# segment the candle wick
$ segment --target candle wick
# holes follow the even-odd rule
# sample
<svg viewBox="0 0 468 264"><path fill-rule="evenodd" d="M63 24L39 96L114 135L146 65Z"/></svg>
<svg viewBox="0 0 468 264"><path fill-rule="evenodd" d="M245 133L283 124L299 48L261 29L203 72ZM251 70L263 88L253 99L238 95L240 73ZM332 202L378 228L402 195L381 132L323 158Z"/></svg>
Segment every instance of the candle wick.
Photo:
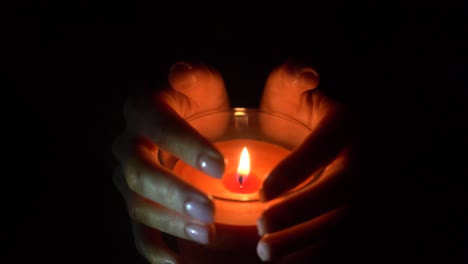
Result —
<svg viewBox="0 0 468 264"><path fill-rule="evenodd" d="M239 180L238 180L242 188L243 180L243 176L241 173L239 176Z"/></svg>

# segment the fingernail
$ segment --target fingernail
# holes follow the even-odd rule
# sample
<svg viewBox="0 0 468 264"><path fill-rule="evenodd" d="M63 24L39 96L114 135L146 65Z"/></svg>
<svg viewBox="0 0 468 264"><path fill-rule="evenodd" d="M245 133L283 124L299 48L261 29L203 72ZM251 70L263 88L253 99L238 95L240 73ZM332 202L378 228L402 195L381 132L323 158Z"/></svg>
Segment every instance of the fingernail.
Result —
<svg viewBox="0 0 468 264"><path fill-rule="evenodd" d="M319 80L319 76L317 72L313 69L311 68L306 68L300 67L302 68L297 68L294 70L295 74L295 80L294 82L299 86L306 90L308 90L315 89L318 85Z"/></svg>
<svg viewBox="0 0 468 264"><path fill-rule="evenodd" d="M296 76L299 77L304 78L308 78L312 80L316 80L318 77L318 72L311 68L297 68L296 71Z"/></svg>
<svg viewBox="0 0 468 264"><path fill-rule="evenodd" d="M257 222L257 227L258 235L261 236L262 236L267 233L266 227L266 223L264 218L262 216Z"/></svg>
<svg viewBox="0 0 468 264"><path fill-rule="evenodd" d="M177 62L171 67L169 77L170 82L174 85L174 82L177 82L177 85L182 86L187 86L192 84L196 81L196 77L195 76L191 71L193 68L191 65L185 62Z"/></svg>
<svg viewBox="0 0 468 264"><path fill-rule="evenodd" d="M224 171L225 167L224 160L221 160L206 154L203 154L199 156L197 163L199 169L207 174L216 178L222 178Z"/></svg>
<svg viewBox="0 0 468 264"><path fill-rule="evenodd" d="M185 227L185 230L188 236L193 240L202 244L208 244L209 242L209 233L208 229L202 226L194 224L190 224Z"/></svg>
<svg viewBox="0 0 468 264"><path fill-rule="evenodd" d="M209 223L213 222L213 207L208 203L201 202L196 200L189 200L184 205L186 213L194 218L203 222Z"/></svg>
<svg viewBox="0 0 468 264"><path fill-rule="evenodd" d="M183 73L188 71L192 69L193 67L189 64L185 62L177 62L171 67L170 72L173 73Z"/></svg>
<svg viewBox="0 0 468 264"><path fill-rule="evenodd" d="M259 257L262 261L267 261L271 260L271 256L269 246L263 241L259 241L259 242L257 245L257 253Z"/></svg>

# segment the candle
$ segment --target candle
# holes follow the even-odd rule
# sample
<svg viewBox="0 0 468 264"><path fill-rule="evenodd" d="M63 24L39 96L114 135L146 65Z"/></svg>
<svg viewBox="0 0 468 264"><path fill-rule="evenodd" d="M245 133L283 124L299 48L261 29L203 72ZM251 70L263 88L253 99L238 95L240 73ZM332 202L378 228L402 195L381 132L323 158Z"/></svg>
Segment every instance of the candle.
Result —
<svg viewBox="0 0 468 264"><path fill-rule="evenodd" d="M260 238L257 233L256 223L264 209L265 204L259 201L259 189L269 173L290 151L282 147L270 143L246 139L235 139L224 141L213 143L223 155L225 159L226 169L222 179L215 179L197 170L180 160L175 165L173 170L176 175L193 186L214 196L215 212L214 218L216 229L216 237L214 242L208 246L199 245L193 242L185 240L178 240L179 252L193 263L215 263L226 262L226 257L244 263L261 263L256 253L256 244Z"/></svg>
<svg viewBox="0 0 468 264"><path fill-rule="evenodd" d="M188 263L262 263L256 252L256 245L260 238L257 233L256 222L260 217L265 207L282 200L285 196L280 197L265 204L259 200L259 189L271 170L305 139L310 132L309 128L289 118L276 114L263 112L255 109L235 108L226 111L206 113L187 120L197 131L211 141L225 158L226 169L222 179L215 179L190 166L169 153L159 150L157 155L161 164L174 172L176 176L204 192L214 197L215 212L214 219L216 230L215 241L209 245L201 245L189 240L177 239L178 252ZM318 177L311 176L308 180L293 190L299 189Z"/></svg>
<svg viewBox="0 0 468 264"><path fill-rule="evenodd" d="M258 191L261 186L261 182L259 178L256 174L250 172L250 156L247 147L244 147L242 150L239 161L239 165L236 174L230 173L223 177L222 182L226 189L232 192L244 194L251 193Z"/></svg>
<svg viewBox="0 0 468 264"><path fill-rule="evenodd" d="M176 175L193 186L211 195L215 198L215 222L232 225L245 225L255 226L263 208L263 204L259 202L259 196L258 191L268 174L290 151L284 148L270 143L246 139L227 140L213 143L223 155L225 159L226 169L224 174L221 180L213 178L193 168L182 161L178 161L173 170ZM240 158L244 148L247 150L243 153L248 153L249 163L249 170L246 174L245 167L241 169L242 163ZM239 181L239 168L243 174L242 185ZM234 207L233 202L237 202Z"/></svg>

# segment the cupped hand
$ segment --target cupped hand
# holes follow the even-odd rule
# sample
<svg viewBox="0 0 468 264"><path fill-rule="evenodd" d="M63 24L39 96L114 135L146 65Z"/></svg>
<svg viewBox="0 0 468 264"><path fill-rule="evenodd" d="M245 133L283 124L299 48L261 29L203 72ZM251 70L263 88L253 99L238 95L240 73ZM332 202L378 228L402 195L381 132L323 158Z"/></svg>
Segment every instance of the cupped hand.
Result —
<svg viewBox="0 0 468 264"><path fill-rule="evenodd" d="M131 98L125 103L124 112L126 124L125 132L114 142L113 153L121 165L115 172L114 181L125 200L132 220L136 248L150 263L175 263L179 261L178 256L165 245L161 231L174 236L206 244L212 240L215 232L213 223L214 205L211 197L179 179L158 162L155 153L160 148L176 156L192 166L215 178L222 177L224 170L224 159L221 154L214 146L191 127L184 119L200 113L215 110L223 110L230 107L222 78L218 72L204 65L177 63L171 69L168 88L145 97Z"/></svg>
<svg viewBox="0 0 468 264"><path fill-rule="evenodd" d="M357 188L360 167L359 154L356 144L357 121L350 107L344 103L333 100L320 89L318 73L312 68L288 62L272 71L266 83L260 107L265 111L279 113L302 123L311 129L311 133L298 148L272 170L263 185L261 192L262 201L272 201L257 223L258 232L262 237L257 246L257 251L262 261L283 260L287 263L297 263L301 259L310 261L324 246L331 243L340 221L344 219L345 211L348 210L351 199ZM281 196L322 169L325 169L320 177L311 184L297 192L285 196Z"/></svg>

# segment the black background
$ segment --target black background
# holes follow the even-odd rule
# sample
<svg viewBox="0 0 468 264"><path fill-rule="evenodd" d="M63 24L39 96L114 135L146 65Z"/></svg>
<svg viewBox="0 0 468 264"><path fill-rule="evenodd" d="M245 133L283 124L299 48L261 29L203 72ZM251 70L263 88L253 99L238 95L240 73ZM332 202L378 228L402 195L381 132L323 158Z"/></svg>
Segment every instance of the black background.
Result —
<svg viewBox="0 0 468 264"><path fill-rule="evenodd" d="M23 257L24 247L40 248L34 258L42 259L45 252L49 261L92 263L138 263L142 260L134 249L123 201L112 184L111 177L114 164L110 144L123 128L121 107L128 94L164 86L171 63L181 60L201 60L219 69L225 79L232 105L255 107L260 97L264 82L270 70L291 56L297 56L317 68L322 77L321 85L337 96L354 101L363 116L365 144L368 150L369 171L362 195L361 211L352 230L353 238L344 258L375 263L406 260L415 261L437 260L446 263L461 263L462 256L466 256L466 228L464 212L464 185L458 183L466 176L464 155L458 155L466 143L463 128L467 86L462 84L465 67L463 59L466 10L459 4L445 2L436 4L397 2L375 4L350 2L345 4L332 1L253 4L249 3L157 2L150 4L82 1L78 2L25 3L16 7L7 33L11 33L12 76L18 88L20 101L26 104L25 115L14 119L18 125L26 125L20 147L21 169L25 161L38 161L30 176L20 177L19 186L28 193L41 193L30 199L14 193L21 206L14 206L14 212L27 212L28 217L18 217L19 228L14 241L21 249L17 255Z"/></svg>

